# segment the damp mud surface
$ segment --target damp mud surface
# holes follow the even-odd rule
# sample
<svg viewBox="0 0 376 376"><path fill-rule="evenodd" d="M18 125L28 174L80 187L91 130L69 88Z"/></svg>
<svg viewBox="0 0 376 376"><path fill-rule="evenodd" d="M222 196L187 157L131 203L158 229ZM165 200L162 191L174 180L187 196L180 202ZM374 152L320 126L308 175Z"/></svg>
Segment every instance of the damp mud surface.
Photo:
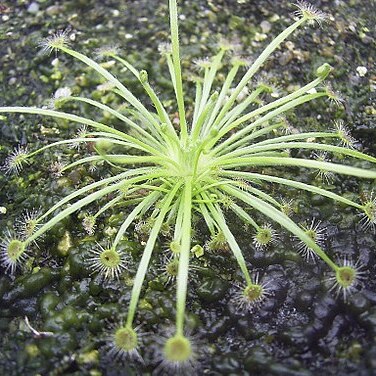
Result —
<svg viewBox="0 0 376 376"><path fill-rule="evenodd" d="M359 223L359 213L316 195L270 186L268 192L294 200L296 221L310 223L314 217L325 229L324 250L334 259L360 260L363 286L345 301L333 291L328 268L321 261L307 262L297 253L298 241L277 227L278 241L270 248L261 252L253 246L251 231L229 215L229 222L251 268L267 280L271 295L249 314L239 311L237 299L241 277L235 261L226 249L195 256L188 291L187 320L198 345L199 375L249 375L308 376L317 374L363 376L376 375L376 246L374 233L363 231ZM141 349L145 362L121 363L110 357L108 345L113 330L126 316L132 282L142 251L143 235L130 230L120 247L132 257L132 266L116 281L106 282L87 267L87 256L96 243L112 235L127 213L125 208L101 218L94 236L86 235L81 224L84 213L78 213L54 227L34 249L23 269L10 277L0 266L0 375L150 375L157 366L161 343L173 326L175 314L175 283L168 284L163 269L163 253L169 239L161 236L144 288L138 311L137 322L144 333ZM44 106L59 87L70 86L75 94L90 95L108 104L117 103L117 98L109 92L104 97L97 86L102 83L94 73L66 55L42 55L36 45L53 31L70 28L73 48L90 56L103 45L117 45L125 51L125 57L139 69L146 69L153 84L158 90L167 108L174 109L173 92L166 66L162 65L157 45L168 40L168 2L156 0L112 1L71 0L63 1L38 0L34 1L14 0L0 2L0 105ZM326 61L334 67L331 80L335 89L342 93L345 102L339 107L322 100L307 104L288 114L289 121L298 129L329 129L337 118L347 123L361 150L371 155L376 155L375 3L352 0L340 1L316 1L315 5L332 15L329 22L320 27L304 28L284 43L262 69L285 95L309 80L317 67ZM196 72L191 60L205 56L212 56L216 41L222 36L239 38L245 56L255 57L272 38L290 24L294 8L288 1L182 0L179 5L183 72L187 76ZM50 164L55 161L75 158L76 149L60 153L48 152L16 176L1 174L0 179L0 226L6 229L27 210L46 209L81 185L97 180L105 171L80 168L58 179L51 178ZM31 149L76 134L70 123L37 117L8 115L0 118L0 162L17 144L26 145ZM336 177L330 187L335 191L353 200L375 188L370 181ZM114 65L114 73L142 99L147 100L130 75ZM203 245L210 240L202 222L197 221L194 235ZM78 109L82 115L106 122L106 113L92 113L85 107ZM315 173L300 172L300 181L318 183ZM194 87L188 85L186 90L194 99Z"/></svg>

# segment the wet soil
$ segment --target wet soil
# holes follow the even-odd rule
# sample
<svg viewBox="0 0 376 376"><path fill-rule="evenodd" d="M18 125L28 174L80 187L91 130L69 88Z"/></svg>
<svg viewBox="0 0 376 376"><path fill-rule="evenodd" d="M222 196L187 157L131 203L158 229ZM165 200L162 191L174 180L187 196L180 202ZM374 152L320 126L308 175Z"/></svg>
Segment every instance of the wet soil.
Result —
<svg viewBox="0 0 376 376"><path fill-rule="evenodd" d="M230 216L230 223L252 269L269 280L273 295L249 315L236 309L236 285L241 279L236 265L227 252L205 252L204 256L194 260L196 267L189 285L188 320L199 345L200 375L315 375L319 374L365 376L376 374L376 253L374 233L361 231L358 213L317 196L269 187L271 193L296 199L295 219L300 222L319 219L326 228L325 249L332 258L360 260L364 271L363 287L345 302L330 290L328 269L322 262L308 263L297 254L297 242L277 227L278 241L272 249L262 252L252 246L252 235ZM147 361L147 366L119 363L108 357L105 344L113 326L124 318L129 300L131 280L142 251L139 238L131 231L121 246L132 255L135 267L124 274L121 281L104 283L86 267L85 256L94 245L116 229L126 212L120 211L100 220L96 236L86 236L81 226L82 212L53 228L43 240L22 271L11 277L0 271L0 375L115 375L150 374L158 362L158 341L174 322L175 293L173 284L166 289L159 259L167 240L162 237L147 280L137 319L146 334L141 352ZM76 94L99 96L97 87L102 81L88 69L64 55L41 55L36 46L40 39L57 30L70 27L74 49L92 56L95 48L115 43L125 50L127 59L141 69L147 69L154 86L158 88L166 106L172 109L174 104L167 68L161 64L157 46L168 39L167 1L89 1L14 0L2 2L0 8L0 105L45 105L58 87L70 86ZM331 79L334 88L343 94L344 106L337 107L323 100L308 104L287 115L297 129L328 129L334 119L342 119L348 124L362 151L376 155L375 2L350 1L315 1L316 5L333 16L323 27L303 28L276 52L263 68L284 94L312 78L316 68L326 61L334 67ZM191 61L197 57L211 56L219 36L239 37L246 56L256 56L271 38L290 24L294 7L286 1L182 0L180 13L183 68L186 76L195 71ZM46 208L81 185L97 179L103 171L90 172L80 169L63 178L51 180L49 166L53 160L74 158L75 150L60 153L47 153L16 177L0 176L0 206L7 211L0 214L1 228L10 227L25 209ZM26 116L0 117L1 161L18 144L27 145L32 149L45 143L75 134L71 124ZM375 188L370 182L337 177L331 189L354 198ZM141 98L147 100L132 78L115 65L114 72ZM55 333L52 337L33 335L25 324L25 315L36 329ZM210 239L199 221L196 236L203 244ZM315 175L302 174L301 181L315 182ZM104 101L115 104L117 99L108 94ZM86 107L78 109L88 117L93 116ZM189 86L185 89L194 96L194 88ZM95 114L99 120L106 120L103 114Z"/></svg>

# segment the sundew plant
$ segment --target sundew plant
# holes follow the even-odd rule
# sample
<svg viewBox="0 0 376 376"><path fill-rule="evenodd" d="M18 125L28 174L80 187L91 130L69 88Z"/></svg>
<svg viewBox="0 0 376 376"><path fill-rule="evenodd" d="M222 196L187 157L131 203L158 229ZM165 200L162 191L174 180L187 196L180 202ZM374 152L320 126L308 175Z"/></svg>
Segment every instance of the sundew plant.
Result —
<svg viewBox="0 0 376 376"><path fill-rule="evenodd" d="M345 259L337 264L321 249L322 233L316 221L305 227L293 221L288 201L281 199L284 187L316 194L332 199L334 203L350 206L361 214L363 228L374 230L376 225L376 201L372 194L356 202L325 188L333 174L348 175L366 179L376 179L375 158L355 150L353 139L343 122L337 122L325 131L308 130L291 132L291 128L283 115L296 107L319 98L328 98L336 102L342 101L325 81L332 69L327 63L318 67L312 81L285 96L263 101L273 89L266 81L253 79L267 59L296 30L306 24L325 22L326 15L305 2L297 3L296 20L271 41L260 55L251 62L236 54L232 43L222 42L214 58L197 62L203 72L202 77L195 80L196 92L192 108L188 108L183 85L179 45L177 0L169 0L170 42L160 47L168 66L175 95L176 109L166 108L150 84L146 70L139 70L122 57L118 48L102 48L100 59L113 59L135 76L153 105L153 111L146 108L126 86L101 63L70 48L69 32L62 31L44 40L40 45L46 53L58 51L69 55L85 64L103 78L103 84L127 104L126 111L111 107L97 100L73 95L69 89L60 89L52 100L53 106L49 108L25 107L0 107L0 113L23 113L62 119L79 128L76 137L55 142L34 151L19 146L5 161L3 167L6 173L20 173L23 167L32 163L47 149L91 145L91 154L66 165L56 162L53 166L54 174L59 176L83 165L88 167L101 163L107 166L108 174L99 180L79 188L55 204L42 214L36 211L25 216L19 233L9 230L4 231L1 247L1 262L7 272L13 275L32 253L37 241L51 228L74 212L87 211L91 203L99 202L100 210L85 216L83 226L90 235L94 233L98 217L116 209L119 204L127 204L128 212L113 238L106 245L95 249L87 261L88 268L106 278L119 278L131 259L119 249L119 244L130 229L134 228L146 234L142 255L134 279L126 319L112 333L110 351L115 357L140 359L140 336L136 329L135 319L142 289L158 238L166 229L170 230L170 239L166 271L168 278L176 279L176 320L174 330L162 345L160 369L192 373L198 362L197 351L185 328L186 299L191 257L203 251L201 242L193 239L193 217L199 217L206 224L212 238L207 247L213 250L219 245L226 245L240 269L244 279L237 296L239 310L249 315L255 309L262 309L262 302L274 293L250 266L253 260L246 260L226 218L230 212L251 228L250 241L256 248L265 249L275 241L275 231L271 224L281 227L300 241L299 251L307 259L320 258L332 273L332 288L343 298L360 287L362 272L357 264ZM75 114L64 112L64 105L72 102L86 104L109 114L123 123L121 129ZM302 172L313 170L323 180L318 186L281 176L285 168L293 167ZM214 91L217 75L228 56L230 68L218 91ZM309 157L290 157L290 150L306 150ZM273 197L265 187L271 184L282 190ZM364 168L353 167L359 160ZM342 163L329 162L331 158Z"/></svg>

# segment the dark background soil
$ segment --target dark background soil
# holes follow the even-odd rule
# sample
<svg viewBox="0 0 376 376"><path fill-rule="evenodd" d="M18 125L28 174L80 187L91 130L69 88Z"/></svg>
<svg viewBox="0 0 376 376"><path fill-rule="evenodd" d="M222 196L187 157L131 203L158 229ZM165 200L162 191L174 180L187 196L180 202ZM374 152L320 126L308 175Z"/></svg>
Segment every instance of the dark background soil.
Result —
<svg viewBox="0 0 376 376"><path fill-rule="evenodd" d="M235 263L229 263L229 254L207 254L196 263L207 268L195 272L190 285L188 306L190 323L200 341L201 373L209 375L315 375L321 372L328 375L376 375L376 346L375 237L361 230L357 213L317 196L298 194L296 220L319 218L327 228L326 250L332 257L360 259L366 272L363 289L352 296L346 305L327 289L328 269L321 263L307 263L296 254L296 242L281 231L279 242L267 254L253 249L251 237L234 219L232 224L249 264L271 279L274 296L251 315L238 314L234 301L235 283L239 278ZM107 358L104 344L112 326L125 316L130 288L123 282L104 285L86 269L83 254L121 221L122 213L115 213L109 218L102 219L96 238L85 237L76 216L53 229L32 256L24 271L11 279L1 271L0 282L0 375L107 375L150 374L155 366L156 340L173 322L175 294L173 286L166 290L157 274L161 264L155 260L150 273L138 317L147 333L142 352L151 365L134 369ZM1 1L0 28L0 105L44 106L58 87L71 86L75 92L90 95L100 82L91 71L64 55L48 56L40 54L36 46L39 40L57 30L71 27L75 49L92 56L95 49L103 45L118 44L125 52L124 56L138 68L148 70L150 78L167 105L173 108L172 91L166 67L161 66L157 46L168 39L167 1L96 1L92 0L44 1ZM314 1L315 5L332 15L330 22L322 27L307 27L297 33L277 51L264 67L285 94L313 78L315 69L325 61L334 67L330 82L345 98L344 106L336 107L325 101L310 103L288 115L295 128L303 129L331 128L333 119L343 119L359 142L358 147L374 156L376 152L375 1ZM287 1L194 0L180 2L183 69L186 74L193 72L192 59L212 55L216 40L221 36L237 36L244 47L244 55L256 56L271 38L290 24L294 7ZM1 228L9 227L24 209L47 208L60 197L95 177L82 170L57 181L50 180L48 164L62 156L47 152L42 161L29 167L18 177L0 176L0 206L7 209L6 214L0 214ZM32 149L47 139L55 140L75 133L68 124L26 116L0 117L1 161L17 143L26 144ZM353 197L372 190L370 182L337 178L333 190ZM55 332L54 338L34 338L23 323L25 314L36 328ZM130 232L128 242L123 242L136 261L141 251L137 237ZM130 76L114 67L116 74L142 98L142 94ZM281 195L296 198L296 193L286 190ZM358 67L367 67L367 73L361 77ZM198 232L204 243L208 234ZM305 176L303 180L313 180L315 176ZM188 86L185 91L193 93L193 87ZM93 116L83 107L85 116ZM108 102L116 100L109 95Z"/></svg>

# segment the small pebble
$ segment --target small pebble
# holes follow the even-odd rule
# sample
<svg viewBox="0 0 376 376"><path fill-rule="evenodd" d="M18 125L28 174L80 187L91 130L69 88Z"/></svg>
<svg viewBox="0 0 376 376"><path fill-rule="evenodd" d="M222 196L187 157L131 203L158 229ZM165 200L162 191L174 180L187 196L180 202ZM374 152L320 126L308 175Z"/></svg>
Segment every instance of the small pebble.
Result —
<svg viewBox="0 0 376 376"><path fill-rule="evenodd" d="M268 33L271 29L271 23L267 21L262 21L260 25L261 28L263 33Z"/></svg>
<svg viewBox="0 0 376 376"><path fill-rule="evenodd" d="M295 44L293 42L289 41L288 40L285 44L287 49L288 49L288 50L293 52L295 48Z"/></svg>
<svg viewBox="0 0 376 376"><path fill-rule="evenodd" d="M39 10L39 6L38 3L34 2L33 2L28 6L27 11L32 14L36 14Z"/></svg>
<svg viewBox="0 0 376 376"><path fill-rule="evenodd" d="M49 6L46 10L47 15L52 16L58 15L58 14L62 12L64 8L62 6L56 5L51 5L53 6Z"/></svg>
<svg viewBox="0 0 376 376"><path fill-rule="evenodd" d="M356 69L357 72L360 77L364 77L367 73L368 70L367 69L365 66L358 66Z"/></svg>
<svg viewBox="0 0 376 376"><path fill-rule="evenodd" d="M280 65L284 66L288 64L293 58L293 53L290 51L286 51L279 57L278 61Z"/></svg>
<svg viewBox="0 0 376 376"><path fill-rule="evenodd" d="M257 31L254 37L254 40L258 42L265 40L267 37L268 36L264 33L259 33Z"/></svg>

